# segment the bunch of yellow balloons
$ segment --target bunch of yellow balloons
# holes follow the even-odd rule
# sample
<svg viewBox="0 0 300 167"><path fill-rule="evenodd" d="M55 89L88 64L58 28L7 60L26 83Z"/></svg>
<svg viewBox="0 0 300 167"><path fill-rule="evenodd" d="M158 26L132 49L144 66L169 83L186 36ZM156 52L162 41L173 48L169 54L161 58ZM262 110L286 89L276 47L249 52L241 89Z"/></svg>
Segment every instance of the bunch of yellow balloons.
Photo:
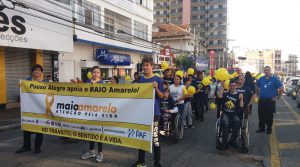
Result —
<svg viewBox="0 0 300 167"><path fill-rule="evenodd" d="M88 71L87 76L90 80L92 78L92 74L93 73L89 72Z"/></svg>
<svg viewBox="0 0 300 167"><path fill-rule="evenodd" d="M215 76L217 80L224 81L228 79L228 72L226 68L218 68L220 69L216 70Z"/></svg>
<svg viewBox="0 0 300 167"><path fill-rule="evenodd" d="M224 89L228 90L229 88L230 80L226 80L224 83Z"/></svg>

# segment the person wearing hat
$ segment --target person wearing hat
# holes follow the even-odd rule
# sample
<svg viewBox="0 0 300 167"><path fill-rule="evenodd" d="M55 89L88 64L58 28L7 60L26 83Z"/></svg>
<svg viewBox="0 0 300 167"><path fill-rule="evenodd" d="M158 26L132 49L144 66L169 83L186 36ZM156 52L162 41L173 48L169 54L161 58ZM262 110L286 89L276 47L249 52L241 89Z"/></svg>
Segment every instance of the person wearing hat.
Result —
<svg viewBox="0 0 300 167"><path fill-rule="evenodd" d="M168 82L169 85L171 85L175 83L173 82L174 80L171 75L172 73L173 72L169 69L166 69L163 74L164 75L163 80L167 82Z"/></svg>

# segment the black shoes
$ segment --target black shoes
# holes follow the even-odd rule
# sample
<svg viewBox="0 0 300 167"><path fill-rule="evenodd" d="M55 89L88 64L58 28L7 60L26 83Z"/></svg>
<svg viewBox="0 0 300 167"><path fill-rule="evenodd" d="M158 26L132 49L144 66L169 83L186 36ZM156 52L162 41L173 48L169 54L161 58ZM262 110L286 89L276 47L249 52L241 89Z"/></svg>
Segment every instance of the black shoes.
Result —
<svg viewBox="0 0 300 167"><path fill-rule="evenodd" d="M15 152L17 153L17 154L31 151L31 148L22 147L23 148L21 148Z"/></svg>
<svg viewBox="0 0 300 167"><path fill-rule="evenodd" d="M268 135L272 133L272 130L268 130L267 129L266 134L268 134Z"/></svg>
<svg viewBox="0 0 300 167"><path fill-rule="evenodd" d="M34 153L37 154L41 153L41 149L39 148L35 148Z"/></svg>
<svg viewBox="0 0 300 167"><path fill-rule="evenodd" d="M257 133L261 133L265 132L265 130L259 129L255 132Z"/></svg>
<svg viewBox="0 0 300 167"><path fill-rule="evenodd" d="M16 151L17 154L31 151L31 148L22 147L22 148ZM35 154L37 154L41 153L41 149L39 148L35 148L34 151Z"/></svg>

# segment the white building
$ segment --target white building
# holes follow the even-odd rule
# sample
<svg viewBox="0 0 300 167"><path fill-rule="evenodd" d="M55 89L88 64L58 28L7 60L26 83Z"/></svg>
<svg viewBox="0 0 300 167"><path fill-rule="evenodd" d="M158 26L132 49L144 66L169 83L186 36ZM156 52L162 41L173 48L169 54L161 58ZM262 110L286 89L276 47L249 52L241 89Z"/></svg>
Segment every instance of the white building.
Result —
<svg viewBox="0 0 300 167"><path fill-rule="evenodd" d="M153 18L153 0L76 0L72 1L64 0L57 0L59 5L63 5L70 9L74 9L75 11L73 15L75 19L74 30L74 52L66 53L61 53L59 56L59 78L60 82L68 82L72 79L77 78L86 79L86 75L89 69L96 65L100 66L102 75L104 79L114 75L121 76L127 75L132 76L134 72L138 70L137 67L140 67L141 60L144 55L152 55L151 34Z"/></svg>

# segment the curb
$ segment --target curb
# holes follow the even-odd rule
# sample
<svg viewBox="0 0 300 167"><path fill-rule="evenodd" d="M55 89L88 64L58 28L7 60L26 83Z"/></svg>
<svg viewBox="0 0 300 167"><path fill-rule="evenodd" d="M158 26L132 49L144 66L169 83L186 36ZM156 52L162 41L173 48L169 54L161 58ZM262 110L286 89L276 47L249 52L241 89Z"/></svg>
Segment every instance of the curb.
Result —
<svg viewBox="0 0 300 167"><path fill-rule="evenodd" d="M21 127L21 123L16 123L8 125L0 126L0 132L14 129L17 129Z"/></svg>

